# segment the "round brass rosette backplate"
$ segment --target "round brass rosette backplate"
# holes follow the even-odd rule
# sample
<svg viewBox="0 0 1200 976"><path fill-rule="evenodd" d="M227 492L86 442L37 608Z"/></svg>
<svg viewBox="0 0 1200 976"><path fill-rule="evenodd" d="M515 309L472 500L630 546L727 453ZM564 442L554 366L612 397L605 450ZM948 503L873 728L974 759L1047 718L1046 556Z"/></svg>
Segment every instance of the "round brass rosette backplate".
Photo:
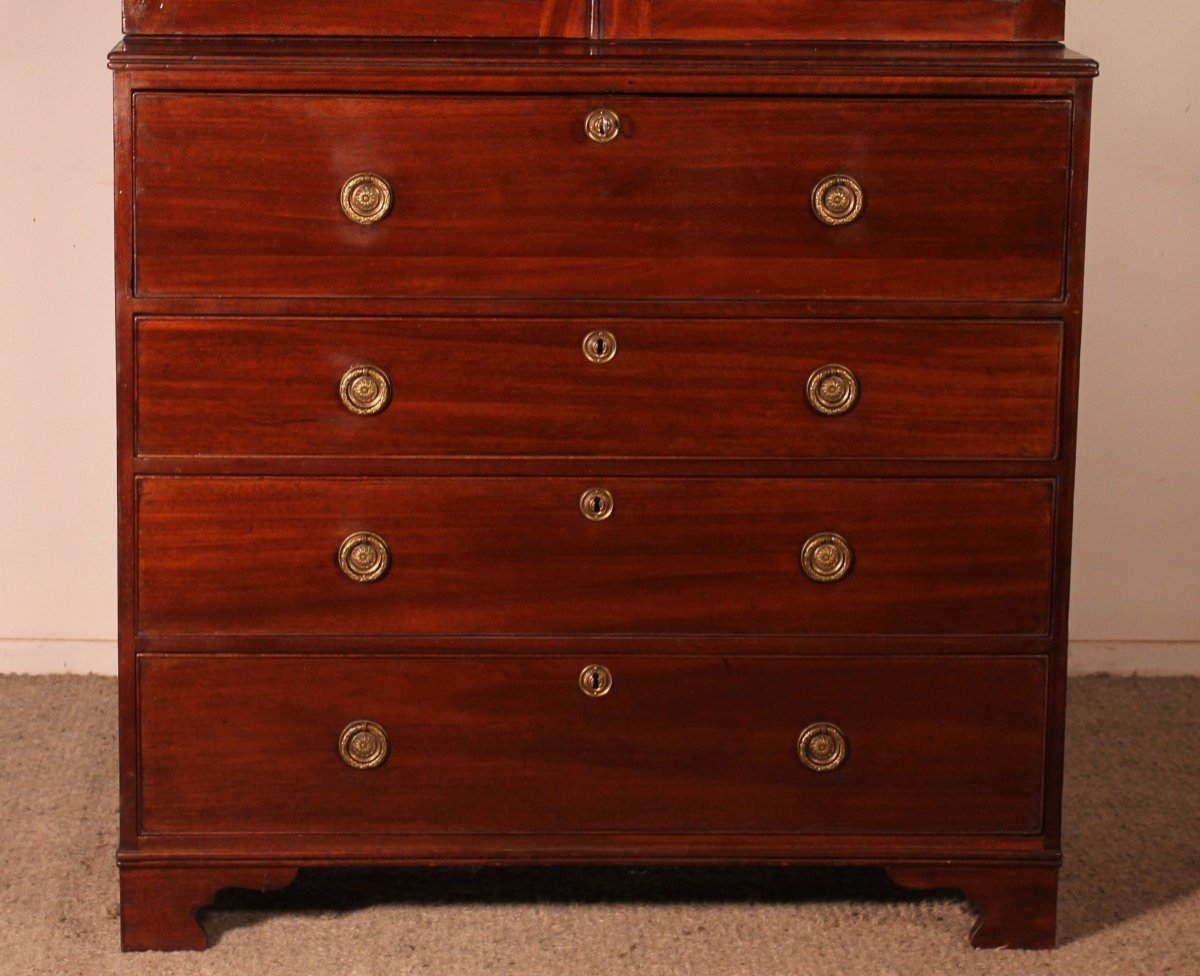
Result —
<svg viewBox="0 0 1200 976"><path fill-rule="evenodd" d="M344 762L349 766L356 769L370 769L380 767L386 760L390 750L390 739L383 727L377 723L366 720L358 720L346 725L339 738L339 754Z"/></svg>
<svg viewBox="0 0 1200 976"><path fill-rule="evenodd" d="M815 723L805 728L797 741L797 750L799 758L807 768L816 772L830 772L841 766L847 757L848 749L846 737L840 728L830 723Z"/></svg>

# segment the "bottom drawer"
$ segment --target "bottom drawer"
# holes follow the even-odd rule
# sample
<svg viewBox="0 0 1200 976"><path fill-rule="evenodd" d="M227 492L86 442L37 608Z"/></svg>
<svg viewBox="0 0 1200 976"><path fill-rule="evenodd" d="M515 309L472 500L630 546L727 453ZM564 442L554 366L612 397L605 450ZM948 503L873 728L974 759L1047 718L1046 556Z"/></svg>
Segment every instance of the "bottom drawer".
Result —
<svg viewBox="0 0 1200 976"><path fill-rule="evenodd" d="M303 833L712 832L848 834L1035 833L1041 825L1047 662L1039 657L849 657L657 656L592 653L572 656L254 656L146 655L139 660L141 825L145 833L299 832ZM375 729L342 733L359 719L375 723L387 734L387 756L379 766L354 769L341 754L369 766L381 741ZM582 680L582 670L593 663L608 667L612 686L600 697L586 693L604 678ZM818 726L804 753L817 770L802 761L798 741L809 726ZM845 758L837 766L838 740L834 725L845 739Z"/></svg>

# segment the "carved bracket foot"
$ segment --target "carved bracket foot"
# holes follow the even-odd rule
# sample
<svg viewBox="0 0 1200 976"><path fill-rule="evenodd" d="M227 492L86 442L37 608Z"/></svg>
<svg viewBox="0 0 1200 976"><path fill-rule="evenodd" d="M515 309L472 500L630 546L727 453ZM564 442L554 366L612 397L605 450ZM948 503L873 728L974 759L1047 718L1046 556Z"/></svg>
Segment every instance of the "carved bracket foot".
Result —
<svg viewBox="0 0 1200 976"><path fill-rule="evenodd" d="M292 867L231 865L209 866L144 866L135 863L120 865L122 949L126 951L157 950L202 950L208 948L208 936L197 917L198 911L213 901L220 890L227 888L245 888L264 891L288 886L296 877L297 869Z"/></svg>
<svg viewBox="0 0 1200 976"><path fill-rule="evenodd" d="M980 865L979 864L896 865L888 868L889 875L896 884L917 889L958 889L981 913L970 935L971 944L977 948L1048 949L1055 947L1058 870L1057 865L1003 864Z"/></svg>

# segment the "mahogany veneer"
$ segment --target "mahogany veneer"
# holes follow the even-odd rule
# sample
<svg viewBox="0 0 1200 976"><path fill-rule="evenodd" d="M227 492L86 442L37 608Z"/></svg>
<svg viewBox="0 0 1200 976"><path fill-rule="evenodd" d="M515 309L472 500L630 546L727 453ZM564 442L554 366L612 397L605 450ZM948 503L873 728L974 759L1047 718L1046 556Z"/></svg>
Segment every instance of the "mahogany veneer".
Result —
<svg viewBox="0 0 1200 976"><path fill-rule="evenodd" d="M1053 946L1060 844L1064 687L1090 97L1096 64L1061 48L1062 0L364 0L351 7L308 0L124 0L126 39L115 51L120 558L122 940L126 949L204 948L196 913L225 886L283 887L301 866L496 863L846 863L883 865L900 885L960 888L982 911L974 945Z"/></svg>
<svg viewBox="0 0 1200 976"><path fill-rule="evenodd" d="M141 94L134 101L135 293L140 296L590 298L598 293L626 298L796 298L1050 301L1059 297L1064 283L1071 103L1065 99L755 99L606 96L604 104L621 115L623 137L601 146L587 140L582 125L595 97L368 97ZM396 195L390 217L370 228L354 226L340 211L337 193L348 175L367 167L390 181ZM866 192L866 217L846 227L825 227L810 215L810 195L819 179L847 169Z"/></svg>

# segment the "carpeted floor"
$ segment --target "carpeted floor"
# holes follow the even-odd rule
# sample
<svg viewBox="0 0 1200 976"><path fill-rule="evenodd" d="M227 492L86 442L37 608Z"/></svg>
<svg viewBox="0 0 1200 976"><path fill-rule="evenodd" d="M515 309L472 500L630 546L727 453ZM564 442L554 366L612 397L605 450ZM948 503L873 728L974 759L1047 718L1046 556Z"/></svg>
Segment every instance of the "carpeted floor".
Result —
<svg viewBox="0 0 1200 976"><path fill-rule="evenodd" d="M1060 896L1060 948L1053 953L980 952L965 946L971 910L952 896L920 896L896 890L874 871L690 870L677 872L567 869L454 872L303 873L295 887L274 895L228 892L205 918L214 946L204 954L119 954L118 893L113 857L117 811L115 681L104 677L0 677L0 787L4 824L0 839L0 973L15 976L95 974L257 974L363 976L418 973L459 976L489 973L705 976L931 976L935 974L1069 974L1081 976L1200 976L1200 680L1079 678L1070 687L1066 806L1066 860Z"/></svg>

